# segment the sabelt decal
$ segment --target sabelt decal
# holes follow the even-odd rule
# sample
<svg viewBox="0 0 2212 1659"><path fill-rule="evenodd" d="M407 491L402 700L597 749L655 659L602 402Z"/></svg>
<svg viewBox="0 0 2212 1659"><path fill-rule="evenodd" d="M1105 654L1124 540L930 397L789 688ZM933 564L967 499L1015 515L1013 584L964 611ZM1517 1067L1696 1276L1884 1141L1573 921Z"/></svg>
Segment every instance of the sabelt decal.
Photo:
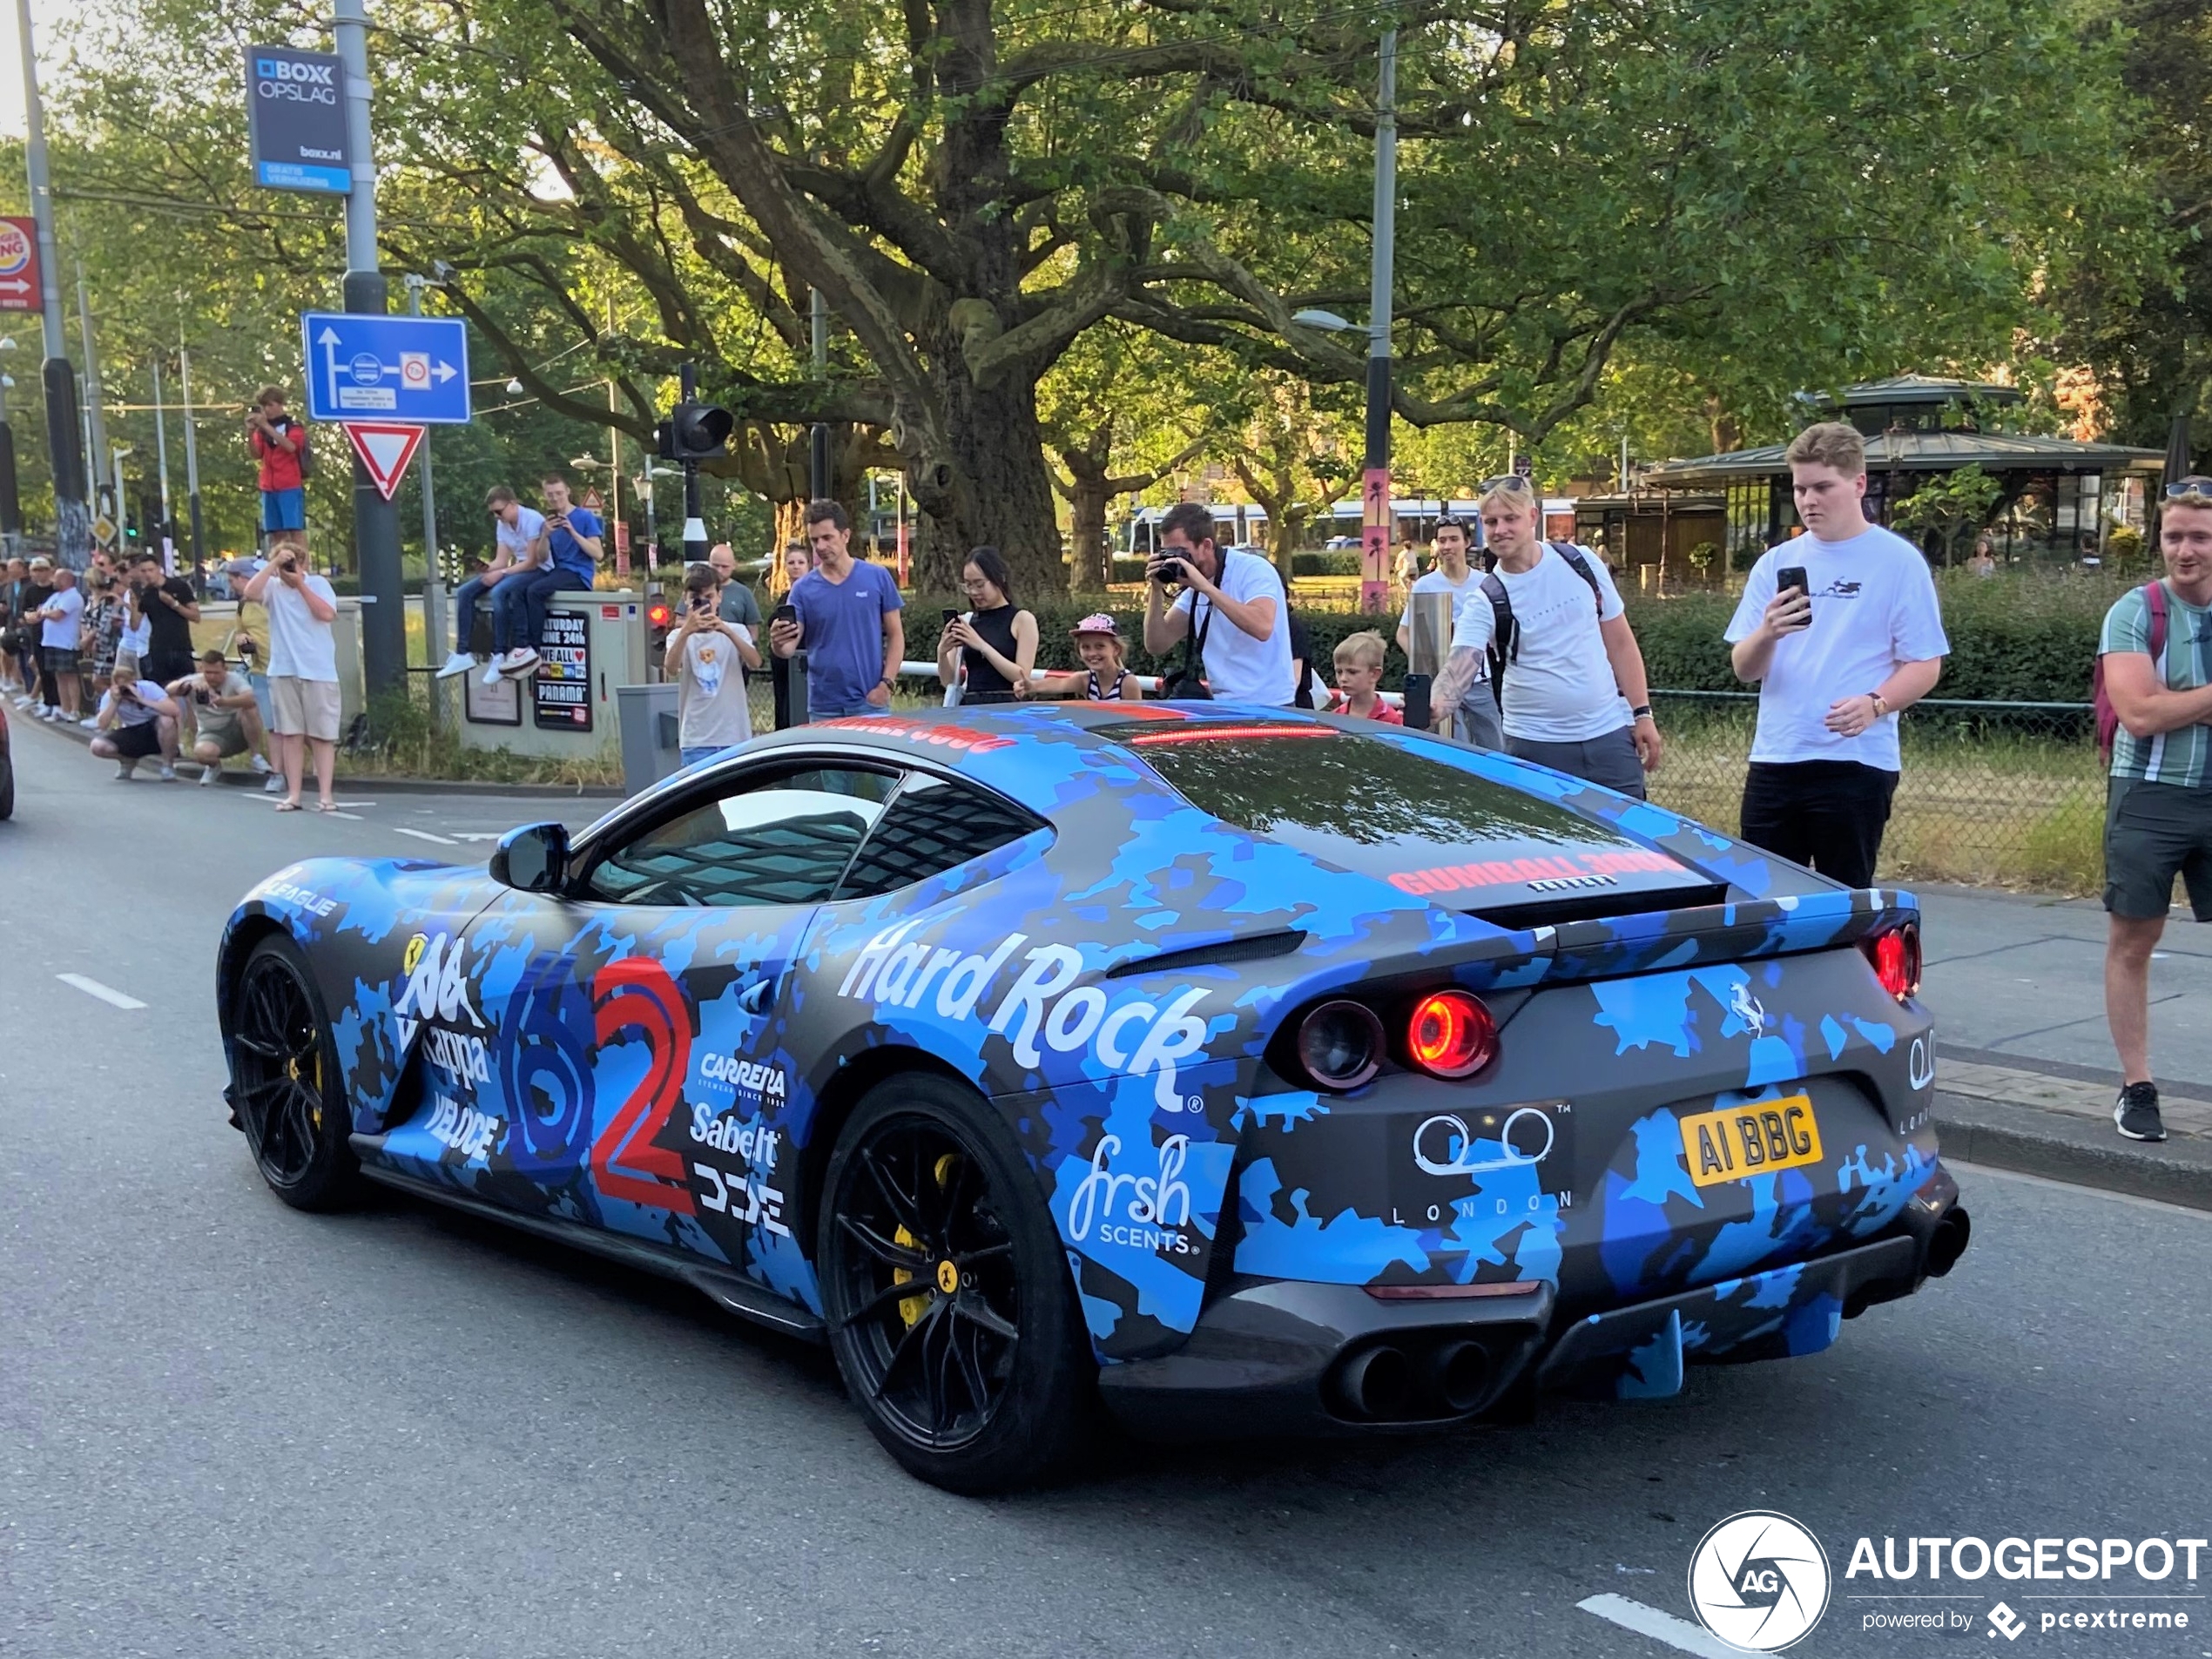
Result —
<svg viewBox="0 0 2212 1659"><path fill-rule="evenodd" d="M1209 1023L1193 1013L1209 995L1204 988L1185 988L1163 1003L1134 994L1114 1000L1099 986L1074 987L1082 969L1082 955L1069 946L1045 944L1027 951L1015 981L996 1001L985 1028L1007 1039L1018 1064L1033 1070L1042 1066L1043 1049L1066 1055L1087 1049L1103 1067L1154 1079L1155 1098L1163 1111L1178 1111L1185 1105L1177 1086L1178 1064L1203 1059ZM840 987L840 995L914 1012L928 1007L941 1019L961 1022L975 1016L1000 974L1028 940L1027 934L1012 934L987 953L971 953L907 939L920 921L909 921L878 932L857 954Z"/></svg>

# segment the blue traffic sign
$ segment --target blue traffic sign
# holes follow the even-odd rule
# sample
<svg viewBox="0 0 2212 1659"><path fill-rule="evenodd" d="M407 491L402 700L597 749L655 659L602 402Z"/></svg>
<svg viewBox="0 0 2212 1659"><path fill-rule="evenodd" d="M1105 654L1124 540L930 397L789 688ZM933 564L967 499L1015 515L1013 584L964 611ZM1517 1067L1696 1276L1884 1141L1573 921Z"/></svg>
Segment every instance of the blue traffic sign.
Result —
<svg viewBox="0 0 2212 1659"><path fill-rule="evenodd" d="M307 314L301 317L310 421L339 421L376 417L420 424L466 423L471 419L465 325L459 320L358 314Z"/></svg>

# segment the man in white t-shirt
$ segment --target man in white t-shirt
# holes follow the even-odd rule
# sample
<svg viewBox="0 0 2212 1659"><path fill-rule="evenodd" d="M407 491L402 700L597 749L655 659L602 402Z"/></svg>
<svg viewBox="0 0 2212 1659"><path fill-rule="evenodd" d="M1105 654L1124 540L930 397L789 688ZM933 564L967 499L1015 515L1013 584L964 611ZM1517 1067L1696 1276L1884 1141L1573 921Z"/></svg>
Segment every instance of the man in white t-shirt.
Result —
<svg viewBox="0 0 2212 1659"><path fill-rule="evenodd" d="M1900 768L1897 714L1932 691L1949 647L1926 559L1911 543L1868 522L1861 506L1866 481L1863 438L1848 423L1825 422L1805 428L1786 451L1798 516L1807 534L1769 550L1756 563L1726 634L1737 678L1761 688L1757 722L1742 805L1743 839L1853 887L1870 887Z"/></svg>
<svg viewBox="0 0 2212 1659"><path fill-rule="evenodd" d="M493 658L503 657L516 642L507 635L515 626L510 607L501 605L502 579L529 572L545 559L545 516L521 503L510 486L495 485L488 493L485 505L495 519L496 550L494 558L485 570L459 584L454 591L455 628L455 650L437 672L440 678L454 678L468 671L482 659L472 652L478 609L489 593L494 614Z"/></svg>
<svg viewBox="0 0 2212 1659"><path fill-rule="evenodd" d="M307 570L301 549L289 542L276 544L270 563L247 584L245 597L267 607L270 640L268 674L273 724L287 795L276 806L279 812L300 811L307 750L313 748L319 787L319 810L336 811L333 796L335 743L341 721L341 701L333 624L337 614L334 592L327 580Z"/></svg>
<svg viewBox="0 0 2212 1659"><path fill-rule="evenodd" d="M1149 565L1143 638L1148 651L1163 657L1179 642L1195 634L1208 688L1213 698L1288 707L1296 695L1286 601L1281 580L1271 561L1251 554L1225 554L1216 545L1211 509L1202 503L1183 502L1169 509L1161 521L1157 551ZM1184 590L1169 604L1168 588L1180 583Z"/></svg>
<svg viewBox="0 0 2212 1659"><path fill-rule="evenodd" d="M1486 481L1479 505L1488 547L1498 563L1460 609L1450 656L1433 693L1439 726L1468 691L1487 653L1493 682L1502 688L1501 724L1508 753L1642 799L1645 797L1644 773L1659 766L1663 746L1649 706L1646 670L1622 601L1605 565L1579 548L1556 548L1540 540L1541 503L1528 478L1508 475Z"/></svg>
<svg viewBox="0 0 2212 1659"><path fill-rule="evenodd" d="M77 586L77 573L65 566L54 570L54 587L42 607L34 613L40 622L43 659L55 689L54 719L74 721L79 718L81 626L84 599Z"/></svg>
<svg viewBox="0 0 2212 1659"><path fill-rule="evenodd" d="M1395 637L1400 651L1411 651L1411 626L1414 598L1426 593L1440 592L1452 596L1454 628L1460 609L1480 590L1481 575L1469 564L1471 537L1469 527L1448 514L1438 518L1433 536L1437 568L1413 579ZM1504 747L1498 701L1488 682L1487 660L1477 652L1478 676L1458 705L1458 736L1479 746L1494 750Z"/></svg>

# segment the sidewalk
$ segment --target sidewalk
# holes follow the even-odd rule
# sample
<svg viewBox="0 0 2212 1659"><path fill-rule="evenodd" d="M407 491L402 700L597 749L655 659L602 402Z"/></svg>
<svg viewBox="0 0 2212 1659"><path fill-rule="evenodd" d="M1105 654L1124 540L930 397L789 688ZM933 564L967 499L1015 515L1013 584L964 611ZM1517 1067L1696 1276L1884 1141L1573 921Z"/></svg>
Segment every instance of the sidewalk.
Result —
<svg viewBox="0 0 2212 1659"><path fill-rule="evenodd" d="M2054 900L1982 888L1915 888L1923 907L1926 956L1922 997L1937 1017L1938 1061L1934 1115L1946 1154L1959 1159L2212 1211L2212 932L2176 915L2153 966L2153 1044L2169 1141L2154 1146L2121 1139L2110 1119L2118 1076L2103 1023L2101 976L2105 916L2095 900ZM518 786L442 785L376 778L340 779L347 790L546 794ZM89 732L17 719L14 730L37 727L89 742ZM259 783L243 772L223 774L226 782ZM196 764L179 762L180 774L197 776Z"/></svg>

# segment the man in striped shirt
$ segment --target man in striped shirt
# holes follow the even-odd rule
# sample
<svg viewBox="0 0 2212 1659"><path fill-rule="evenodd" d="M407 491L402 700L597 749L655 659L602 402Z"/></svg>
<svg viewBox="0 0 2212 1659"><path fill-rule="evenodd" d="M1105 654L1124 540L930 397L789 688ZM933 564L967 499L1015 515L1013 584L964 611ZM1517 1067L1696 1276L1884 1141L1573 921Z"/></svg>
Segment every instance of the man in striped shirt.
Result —
<svg viewBox="0 0 2212 1659"><path fill-rule="evenodd" d="M2114 1117L2121 1136L2148 1142L2165 1139L2148 1056L2148 975L2151 954L2161 938L2179 873L2196 921L2212 921L2212 477L2191 476L2168 486L2160 538L2165 567L2163 647L2153 657L2150 605L2141 587L2122 597L2107 613L2100 645L2106 692L2121 723L2112 752L2105 844L2105 907L2110 915L2104 983L2107 1022L2124 1074Z"/></svg>

